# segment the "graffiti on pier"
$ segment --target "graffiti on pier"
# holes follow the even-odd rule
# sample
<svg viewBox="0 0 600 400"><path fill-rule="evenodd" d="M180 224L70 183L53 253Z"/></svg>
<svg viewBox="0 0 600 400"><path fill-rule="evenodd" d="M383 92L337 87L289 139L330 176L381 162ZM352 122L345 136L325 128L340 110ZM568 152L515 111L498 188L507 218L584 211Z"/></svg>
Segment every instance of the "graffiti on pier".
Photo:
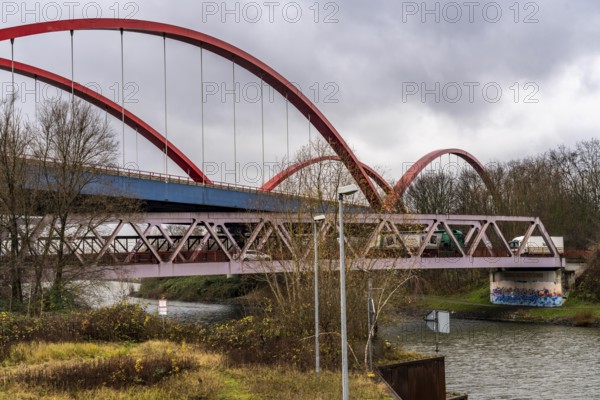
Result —
<svg viewBox="0 0 600 400"><path fill-rule="evenodd" d="M502 305L513 305L540 307L558 307L562 305L563 301L562 293L553 288L552 290L545 288L540 290L523 288L499 288L497 287L492 289L490 296L491 303Z"/></svg>

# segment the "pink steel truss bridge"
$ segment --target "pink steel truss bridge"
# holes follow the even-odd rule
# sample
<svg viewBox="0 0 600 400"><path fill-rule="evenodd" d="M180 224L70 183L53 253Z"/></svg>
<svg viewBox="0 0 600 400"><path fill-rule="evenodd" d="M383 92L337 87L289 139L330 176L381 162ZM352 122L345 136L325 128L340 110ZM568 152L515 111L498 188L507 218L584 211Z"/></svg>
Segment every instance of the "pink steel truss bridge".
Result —
<svg viewBox="0 0 600 400"><path fill-rule="evenodd" d="M84 267L104 271L106 278L124 277L135 278L199 275L242 274L294 271L300 264L312 270L312 215L306 214L293 215L254 213L158 213L133 215L125 219L95 221L83 215L69 222L70 232L67 241L69 264L75 271ZM354 269L372 270L385 269L501 268L559 268L563 266L563 260L539 218L526 217L384 214L348 214L346 241L349 261ZM511 249L505 232L507 224L518 224L523 229L515 234L528 237L537 231L548 243L549 253L536 256L523 256L524 248ZM323 262L339 260L336 249L338 232L335 215L329 215L320 228L318 237L324 248ZM30 254L40 254L43 248L54 248L58 243L50 217L40 218L32 228L36 233ZM6 252L11 241L4 239L2 243L2 253ZM443 232L447 235L444 244Z"/></svg>

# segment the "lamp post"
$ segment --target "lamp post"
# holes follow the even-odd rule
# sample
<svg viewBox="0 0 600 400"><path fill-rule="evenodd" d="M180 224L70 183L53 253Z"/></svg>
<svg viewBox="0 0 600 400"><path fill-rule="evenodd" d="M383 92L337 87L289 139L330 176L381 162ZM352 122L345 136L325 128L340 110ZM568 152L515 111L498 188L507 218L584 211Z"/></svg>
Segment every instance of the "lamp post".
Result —
<svg viewBox="0 0 600 400"><path fill-rule="evenodd" d="M318 376L320 372L320 356L319 333L319 307L318 284L318 237L317 226L318 222L325 220L325 215L318 215L313 218L313 225L314 247L314 295L315 317L315 367L316 375Z"/></svg>
<svg viewBox="0 0 600 400"><path fill-rule="evenodd" d="M340 289L341 311L341 336L342 358L342 400L348 400L349 396L348 367L347 339L346 316L346 296L345 273L344 232L343 209L343 202L344 196L350 195L358 191L358 187L353 184L347 186L339 187L337 191L339 207L339 246L340 268Z"/></svg>

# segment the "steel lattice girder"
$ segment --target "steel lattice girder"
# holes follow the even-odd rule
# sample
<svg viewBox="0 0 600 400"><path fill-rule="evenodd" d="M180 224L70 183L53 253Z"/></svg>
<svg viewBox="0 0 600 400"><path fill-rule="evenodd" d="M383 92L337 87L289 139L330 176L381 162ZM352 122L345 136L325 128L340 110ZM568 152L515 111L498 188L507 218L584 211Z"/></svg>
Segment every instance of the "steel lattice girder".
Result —
<svg viewBox="0 0 600 400"><path fill-rule="evenodd" d="M268 240L279 240L288 253L288 258L309 260L310 251L294 245L294 226L303 227L305 232L310 232L312 214L216 213L159 213L134 215L114 221L103 221L102 225L91 229L78 223L87 224L91 220L82 216L69 222L75 229L66 244L72 255L84 265L91 262L98 266L108 261L113 270L134 277L257 273L264 272L264 260L243 261L249 250L261 251ZM370 227L371 231L360 241L351 241L352 233L347 232L345 242L349 248L354 268L365 269L390 269L495 268L558 268L563 266L563 260L539 218L529 217L445 215L365 214L349 214L347 220L349 226ZM516 222L528 225L524 236L529 237L536 228L547 242L552 255L547 257L521 257L522 247L514 255L497 223ZM383 231L396 236L406 255L394 257L368 255L376 247L375 238ZM450 240L459 248L455 254L445 256L426 254L426 245L439 227L446 231ZM399 231L398 226L421 226L424 239L419 249L411 249ZM320 237L338 234L334 215L330 215L320 229ZM292 269L292 261L284 259L268 263L268 269L280 272ZM452 231L451 226L468 226L464 250ZM487 233L494 233L501 244L501 255L495 255ZM44 224L44 229L52 231L47 218L41 218L39 224ZM177 233L170 233L166 226L178 226L182 229ZM476 254L475 250L481 246L488 251L485 255ZM8 238L3 234L2 248L6 249ZM53 240L41 234L37 241ZM241 227L246 227L243 233Z"/></svg>

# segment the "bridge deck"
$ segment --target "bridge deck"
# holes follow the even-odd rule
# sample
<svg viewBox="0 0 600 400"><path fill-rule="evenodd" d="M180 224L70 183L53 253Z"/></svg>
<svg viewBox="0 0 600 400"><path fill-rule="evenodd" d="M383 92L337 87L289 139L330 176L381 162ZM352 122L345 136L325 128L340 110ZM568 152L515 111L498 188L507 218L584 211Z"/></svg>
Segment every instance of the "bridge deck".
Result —
<svg viewBox="0 0 600 400"><path fill-rule="evenodd" d="M292 261L277 261L270 263L258 261L231 261L229 262L181 263L162 262L158 264L133 264L109 270L106 275L107 280L146 278L221 275L260 274L270 272L293 272ZM518 259L505 258L487 260L476 257L472 259L425 258L367 260L367 268L361 265L349 265L350 268L372 270L403 269L449 269L500 268L523 269L529 270L534 269L544 269L561 268L562 262L557 262L552 258L522 257ZM323 260L323 264L333 262L337 262L337 260Z"/></svg>

